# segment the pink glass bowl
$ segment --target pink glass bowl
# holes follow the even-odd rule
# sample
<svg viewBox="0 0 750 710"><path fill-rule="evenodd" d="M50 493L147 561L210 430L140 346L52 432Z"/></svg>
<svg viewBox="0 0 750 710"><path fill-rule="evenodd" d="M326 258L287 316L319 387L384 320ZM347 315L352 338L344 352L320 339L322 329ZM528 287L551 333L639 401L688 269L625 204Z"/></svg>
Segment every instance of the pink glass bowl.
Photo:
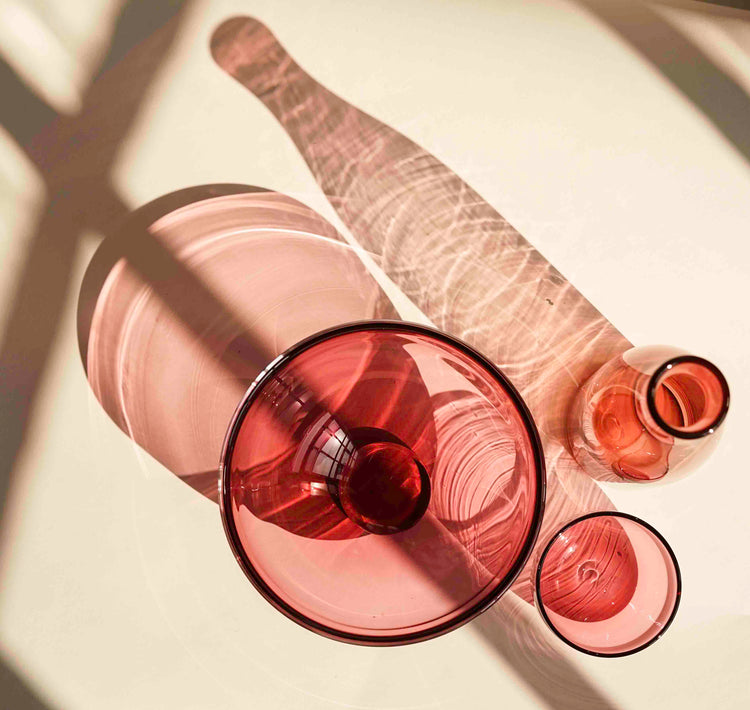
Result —
<svg viewBox="0 0 750 710"><path fill-rule="evenodd" d="M612 657L625 656L642 650L662 636L675 617L681 594L681 575L675 555L665 539L653 527L631 515L617 512L597 512L580 517L560 529L545 546L537 564L535 594L538 609L551 630L567 644L589 655Z"/></svg>
<svg viewBox="0 0 750 710"><path fill-rule="evenodd" d="M419 641L448 632L482 612L507 590L527 560L539 530L544 503L545 473L541 444L531 416L518 393L495 366L464 343L427 327L399 322L371 321L337 327L306 339L273 361L247 391L230 424L221 463L221 509L226 533L239 564L258 591L281 612L306 628L332 638L365 645L394 645Z"/></svg>

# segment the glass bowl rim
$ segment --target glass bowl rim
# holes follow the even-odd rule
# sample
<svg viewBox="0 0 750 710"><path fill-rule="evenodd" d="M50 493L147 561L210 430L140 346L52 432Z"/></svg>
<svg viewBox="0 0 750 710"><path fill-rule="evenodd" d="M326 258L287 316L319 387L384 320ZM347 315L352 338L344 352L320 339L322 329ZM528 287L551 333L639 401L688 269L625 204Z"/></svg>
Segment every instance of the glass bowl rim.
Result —
<svg viewBox="0 0 750 710"><path fill-rule="evenodd" d="M397 646L424 641L447 633L465 624L489 608L509 589L528 561L540 532L546 497L546 468L541 440L534 420L524 400L505 374L486 357L461 340L436 329L420 324L395 320L362 320L322 330L298 342L272 360L250 385L242 397L230 421L223 446L219 467L219 507L225 533L236 560L251 583L268 602L288 618L307 629L325 637L358 645L375 646ZM425 335L457 348L485 369L501 386L511 400L522 420L533 451L536 479L535 504L530 527L520 553L504 578L472 606L453 619L419 631L386 635L372 635L347 632L318 622L301 613L270 588L248 557L242 546L231 511L229 480L229 465L240 428L246 414L262 387L281 368L303 352L320 343L344 334L369 330L402 332Z"/></svg>
<svg viewBox="0 0 750 710"><path fill-rule="evenodd" d="M576 650L589 655L604 658L616 658L631 655L645 649L662 637L672 623L676 615L680 604L682 591L682 578L680 568L674 551L662 534L650 524L634 515L619 511L610 510L591 512L571 520L553 533L543 549L536 567L534 578L534 597L537 608L545 623L559 639ZM575 644L559 631L551 621L544 608L540 592L542 567L552 546L559 536L571 527L584 521L597 517L618 517L626 519L639 525L652 534L663 546L667 552L674 567L676 578L676 593L674 605L668 618L659 633L631 650L609 653L594 651Z"/></svg>

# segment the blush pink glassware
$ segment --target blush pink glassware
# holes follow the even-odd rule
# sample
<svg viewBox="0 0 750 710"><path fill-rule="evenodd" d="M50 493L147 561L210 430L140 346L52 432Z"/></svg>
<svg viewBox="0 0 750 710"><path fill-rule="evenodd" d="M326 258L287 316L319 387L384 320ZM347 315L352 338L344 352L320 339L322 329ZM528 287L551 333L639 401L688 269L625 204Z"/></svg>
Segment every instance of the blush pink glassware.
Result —
<svg viewBox="0 0 750 710"><path fill-rule="evenodd" d="M681 577L676 557L665 539L650 525L628 514L616 512L597 512L580 517L564 526L543 547L536 566L535 601L544 621L557 636L574 648L590 655L612 657L625 656L642 650L662 636L675 617L681 596Z"/></svg>
<svg viewBox="0 0 750 710"><path fill-rule="evenodd" d="M661 480L672 481L694 470L715 447L729 404L729 389L725 378L716 366L706 360L667 346L634 347L605 364L582 386L575 399L569 419L569 439L573 455L581 466L593 476L643 482Z"/></svg>
<svg viewBox="0 0 750 710"><path fill-rule="evenodd" d="M281 612L308 629L339 640L368 645L394 645L424 640L454 629L490 606L512 583L529 557L541 523L545 487L544 460L535 424L519 395L498 369L466 344L427 327L391 321L372 321L341 326L306 339L273 361L251 386L239 406L228 431L221 463L221 509L227 536L240 566L260 593Z"/></svg>

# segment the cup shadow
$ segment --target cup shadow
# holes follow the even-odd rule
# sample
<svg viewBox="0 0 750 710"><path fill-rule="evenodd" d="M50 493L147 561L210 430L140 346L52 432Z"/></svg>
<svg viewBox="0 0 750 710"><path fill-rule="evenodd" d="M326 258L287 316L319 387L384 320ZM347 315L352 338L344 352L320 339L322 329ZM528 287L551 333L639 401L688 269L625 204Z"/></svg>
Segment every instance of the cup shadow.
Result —
<svg viewBox="0 0 750 710"><path fill-rule="evenodd" d="M353 251L321 217L294 199L259 188L232 184L197 186L166 195L134 212L97 250L83 279L78 305L78 334L80 355L93 391L113 421L137 443L197 491L218 501L217 474L223 440L231 416L250 383L281 351L317 331L347 321L396 316L392 306Z"/></svg>

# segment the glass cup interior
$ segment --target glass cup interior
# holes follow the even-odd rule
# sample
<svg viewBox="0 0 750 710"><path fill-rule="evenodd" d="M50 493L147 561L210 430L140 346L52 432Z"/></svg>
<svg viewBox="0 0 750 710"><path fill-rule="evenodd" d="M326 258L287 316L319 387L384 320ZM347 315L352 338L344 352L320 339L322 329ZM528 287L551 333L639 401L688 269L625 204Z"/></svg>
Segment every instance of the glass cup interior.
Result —
<svg viewBox="0 0 750 710"><path fill-rule="evenodd" d="M595 513L576 519L557 532L543 549L537 567L535 592L537 605L546 623L564 641L578 650L597 656L623 656L642 650L660 637L674 619L681 595L681 576L675 555L664 538L649 525L626 513Z"/></svg>
<svg viewBox="0 0 750 710"><path fill-rule="evenodd" d="M222 463L222 510L227 534L240 565L261 593L283 613L310 629L341 640L376 645L407 643L442 634L475 616L508 588L528 557L539 528L544 496L544 468L540 442L529 412L511 385L494 366L462 342L422 326L393 322L369 322L344 326L310 338L275 360L249 389L230 426Z"/></svg>

